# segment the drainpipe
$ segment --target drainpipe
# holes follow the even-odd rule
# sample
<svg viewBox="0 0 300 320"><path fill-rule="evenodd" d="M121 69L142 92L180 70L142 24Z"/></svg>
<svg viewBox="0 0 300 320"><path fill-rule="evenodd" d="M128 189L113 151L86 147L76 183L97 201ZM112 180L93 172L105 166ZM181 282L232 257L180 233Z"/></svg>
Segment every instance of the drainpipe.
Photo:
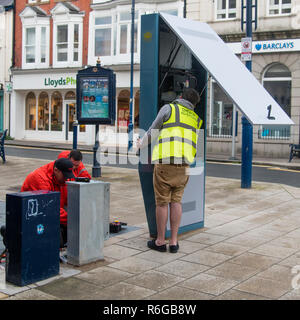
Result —
<svg viewBox="0 0 300 320"><path fill-rule="evenodd" d="M15 43L15 22L16 8L15 4L16 0L15 0L13 6L12 4L13 10L13 24L12 22L13 27L12 34L13 34L12 45L12 64L10 68L10 83L12 79L11 71L13 67L14 69L15 63L15 49L14 51ZM9 94L9 125L8 132L10 136L11 122L11 94Z"/></svg>

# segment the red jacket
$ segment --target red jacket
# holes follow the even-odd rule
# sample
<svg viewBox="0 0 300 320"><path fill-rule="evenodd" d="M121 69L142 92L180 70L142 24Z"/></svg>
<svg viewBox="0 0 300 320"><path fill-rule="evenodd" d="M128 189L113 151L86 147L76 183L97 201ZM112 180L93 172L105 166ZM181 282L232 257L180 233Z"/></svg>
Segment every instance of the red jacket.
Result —
<svg viewBox="0 0 300 320"><path fill-rule="evenodd" d="M66 185L59 184L54 175L54 161L53 161L35 170L28 175L25 180L21 188L21 192L28 191L44 190L51 191L58 191L61 193L60 202L60 223L67 226L67 212L64 208L67 204L67 200L66 193L62 191Z"/></svg>
<svg viewBox="0 0 300 320"><path fill-rule="evenodd" d="M89 177L87 178L91 179L91 177L81 161L79 166L75 169L73 169L73 173L75 177ZM67 185L64 185L61 189L61 194L65 201L65 205L67 205L67 196L68 194L67 189ZM61 158L69 158L70 151L63 151L58 155L58 159Z"/></svg>
<svg viewBox="0 0 300 320"><path fill-rule="evenodd" d="M81 160L79 167L75 169L73 169L73 173L75 177L89 177L87 178L91 179L91 177L87 170L84 166ZM68 158L70 153L70 151L63 151L58 155L58 159L61 158Z"/></svg>

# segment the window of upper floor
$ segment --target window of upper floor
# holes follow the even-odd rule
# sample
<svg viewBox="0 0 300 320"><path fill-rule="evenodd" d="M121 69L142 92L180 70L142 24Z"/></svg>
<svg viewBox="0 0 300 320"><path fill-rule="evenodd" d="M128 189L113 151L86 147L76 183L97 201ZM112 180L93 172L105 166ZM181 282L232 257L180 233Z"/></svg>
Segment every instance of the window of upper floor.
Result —
<svg viewBox="0 0 300 320"><path fill-rule="evenodd" d="M26 69L33 68L47 68L49 65L49 38L50 20L46 13L39 9L32 10L29 6L22 11L20 15L22 23L22 68Z"/></svg>
<svg viewBox="0 0 300 320"><path fill-rule="evenodd" d="M38 4L47 3L51 1L49 0L28 0L28 4Z"/></svg>
<svg viewBox="0 0 300 320"><path fill-rule="evenodd" d="M66 6L62 3L58 3L51 11L53 22L53 67L76 67L82 65L82 53L83 31L83 21L84 13L80 12L78 8L73 9L73 7Z"/></svg>
<svg viewBox="0 0 300 320"><path fill-rule="evenodd" d="M237 16L237 1L235 0L216 0L215 3L215 16L216 20L222 20L235 19Z"/></svg>
<svg viewBox="0 0 300 320"><path fill-rule="evenodd" d="M95 10L91 12L90 20L89 49L89 63L93 65L99 56L103 64L129 63L131 54L131 28L132 22L131 5L126 5L107 10ZM146 5L139 4L135 6L134 27L134 56L136 62L139 56L140 48L139 40L140 36L141 19L141 15L156 12L164 12L169 14L178 15L180 9L177 2L172 8L168 2L168 5L155 4L144 6Z"/></svg>
<svg viewBox="0 0 300 320"><path fill-rule="evenodd" d="M291 14L292 6L292 0L268 0L268 15L271 16L282 15Z"/></svg>

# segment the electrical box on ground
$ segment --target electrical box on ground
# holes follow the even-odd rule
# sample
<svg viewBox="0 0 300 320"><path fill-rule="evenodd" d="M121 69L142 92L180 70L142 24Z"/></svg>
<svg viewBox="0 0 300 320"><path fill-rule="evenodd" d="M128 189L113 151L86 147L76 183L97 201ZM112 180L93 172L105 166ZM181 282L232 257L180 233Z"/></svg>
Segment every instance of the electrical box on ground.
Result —
<svg viewBox="0 0 300 320"><path fill-rule="evenodd" d="M10 194L6 194L6 238L7 246L6 269L6 280L18 286L23 286L55 276L59 273L59 257L60 235L60 193L47 191L33 191Z"/></svg>

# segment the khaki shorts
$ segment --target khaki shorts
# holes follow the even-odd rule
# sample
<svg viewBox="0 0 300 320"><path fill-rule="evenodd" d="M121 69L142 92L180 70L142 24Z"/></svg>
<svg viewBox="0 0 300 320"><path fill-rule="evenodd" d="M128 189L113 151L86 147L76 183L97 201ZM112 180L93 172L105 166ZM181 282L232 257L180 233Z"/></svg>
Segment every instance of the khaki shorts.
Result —
<svg viewBox="0 0 300 320"><path fill-rule="evenodd" d="M159 164L155 164L154 168L153 177L153 182L155 197L156 205L163 206L167 205L172 202L182 203L181 202L184 191L184 189L188 181L189 177L186 173L187 165L181 165Z"/></svg>

